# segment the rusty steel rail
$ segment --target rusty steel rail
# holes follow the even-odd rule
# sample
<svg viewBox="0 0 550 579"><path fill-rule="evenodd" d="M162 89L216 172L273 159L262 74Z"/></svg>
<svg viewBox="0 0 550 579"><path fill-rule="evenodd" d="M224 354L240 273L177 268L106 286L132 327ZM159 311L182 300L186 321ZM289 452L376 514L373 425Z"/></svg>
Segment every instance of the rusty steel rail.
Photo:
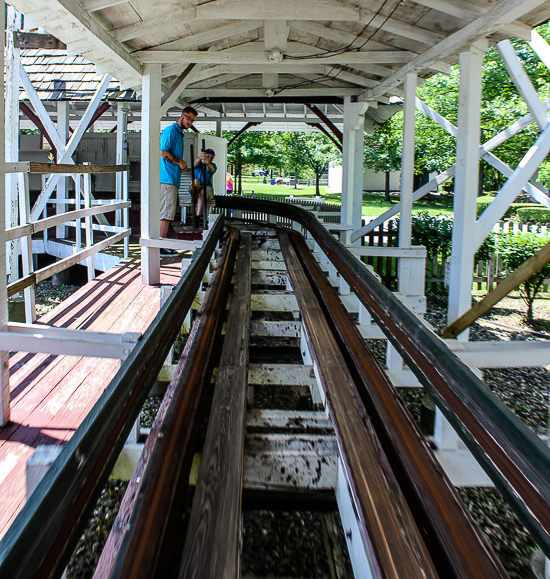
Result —
<svg viewBox="0 0 550 579"><path fill-rule="evenodd" d="M342 302L315 259L302 236L291 230L286 230L304 266L305 271L313 286L348 366L351 370L356 386L394 473L398 481L440 576L449 579L494 579L508 577L507 573L485 537L469 513L410 414L401 403L396 389L360 334L357 326L351 319Z"/></svg>
<svg viewBox="0 0 550 579"><path fill-rule="evenodd" d="M326 398L327 405L336 434L341 457L358 511L360 521L369 546L373 575L378 579L397 579L401 578L436 579L438 575L407 503L392 471L387 466L387 459L380 445L372 424L361 402L357 397L354 382L307 277L287 234L279 232L279 241L308 337Z"/></svg>
<svg viewBox="0 0 550 579"><path fill-rule="evenodd" d="M277 202L217 196L216 203L218 207L274 214L291 219L305 226L361 302L375 319L388 339L394 346L496 486L531 533L546 555L550 557L550 452L547 446L489 390L478 377L449 350L445 343L419 321L389 290L382 286L354 255L331 236L329 232L308 211Z"/></svg>
<svg viewBox="0 0 550 579"><path fill-rule="evenodd" d="M202 248L195 252L192 263L151 325L129 355L107 388L44 477L0 543L0 577L14 579L48 578L61 575L80 536L90 513L110 473L150 390L179 331L183 320L192 303L223 229L223 216L216 222Z"/></svg>
<svg viewBox="0 0 550 579"><path fill-rule="evenodd" d="M108 576L113 579L152 579L166 576L165 566L170 556L174 533L170 532L171 522L178 518L188 484L197 434L204 409L213 368L215 343L221 332L238 244L239 232L231 227L228 239L224 247L216 275L213 279L208 298L196 332L187 355L180 360L174 379L175 387L173 395L147 460L147 466L142 474L132 511Z"/></svg>

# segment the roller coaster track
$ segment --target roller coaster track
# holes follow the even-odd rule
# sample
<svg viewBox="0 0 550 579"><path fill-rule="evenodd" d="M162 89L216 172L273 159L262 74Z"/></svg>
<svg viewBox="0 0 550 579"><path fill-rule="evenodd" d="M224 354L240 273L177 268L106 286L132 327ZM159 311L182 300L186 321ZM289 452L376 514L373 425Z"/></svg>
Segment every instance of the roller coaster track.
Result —
<svg viewBox="0 0 550 579"><path fill-rule="evenodd" d="M317 393L324 412L296 413L294 419L275 425L279 432L297 432L298 422L311 451L301 458L312 467L308 480L321 479L328 463L338 470L336 495L343 520L351 516L349 540L360 546L362 557L351 557L356 577L385 578L496 578L508 575L465 507L422 434L401 404L395 389L365 342L301 234L293 230L256 221L252 224L219 216L172 295L93 410L60 455L0 544L0 576L16 579L61 576L88 515L117 458L199 288L214 251L220 255L187 344L143 450L94 578L175 577L168 567L176 560L179 578L238 578L242 495L252 486L247 475L249 446L262 443L252 432L263 418L246 404L251 370L249 359L254 250L265 239L284 261L303 328L303 335L315 372ZM297 223L309 233L373 317L548 556L550 552L550 464L548 448L501 403L466 366L307 211L279 203L217 197L218 207L250 212L251 218L274 214ZM176 529L181 514L204 412L210 415L185 543L178 545ZM306 498L312 485L296 483L296 495ZM318 445L308 433L308 419Z"/></svg>

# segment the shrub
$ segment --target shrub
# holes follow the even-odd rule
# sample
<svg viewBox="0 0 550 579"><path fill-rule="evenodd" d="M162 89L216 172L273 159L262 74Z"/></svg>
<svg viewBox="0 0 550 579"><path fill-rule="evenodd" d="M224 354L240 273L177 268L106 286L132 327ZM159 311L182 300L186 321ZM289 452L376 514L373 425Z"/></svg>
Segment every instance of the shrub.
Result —
<svg viewBox="0 0 550 579"><path fill-rule="evenodd" d="M412 244L426 246L428 259L431 259L435 254L442 253L446 257L450 256L451 247L453 218L446 216L432 216L426 211L422 211L412 217ZM394 221L399 222L399 218Z"/></svg>
<svg viewBox="0 0 550 579"><path fill-rule="evenodd" d="M520 222L525 224L530 223L550 223L550 210L545 207L534 205L535 206L520 207L517 211L517 216Z"/></svg>
<svg viewBox="0 0 550 579"><path fill-rule="evenodd" d="M517 213L519 209L526 208L531 208L538 207L538 205L519 203L512 203L506 212L503 216L503 218L510 218L514 217ZM476 217L479 218L488 206L495 198L489 195L485 195L477 198L477 210Z"/></svg>
<svg viewBox="0 0 550 579"><path fill-rule="evenodd" d="M544 234L521 232L523 233L514 233L502 234L498 236L497 247L499 252L502 256L504 265L510 274L514 271L550 241L550 235ZM520 295L528 307L526 317L530 322L533 318L533 303L536 296L543 284L544 279L550 276L550 263L548 263L524 282L520 285Z"/></svg>

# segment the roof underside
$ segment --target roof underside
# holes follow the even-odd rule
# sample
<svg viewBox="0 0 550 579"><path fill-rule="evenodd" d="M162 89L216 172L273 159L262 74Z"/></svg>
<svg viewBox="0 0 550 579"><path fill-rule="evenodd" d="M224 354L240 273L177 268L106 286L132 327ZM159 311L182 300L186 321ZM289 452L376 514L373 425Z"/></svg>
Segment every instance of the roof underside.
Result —
<svg viewBox="0 0 550 579"><path fill-rule="evenodd" d="M458 59L458 54L473 42L486 37L490 44L512 36L528 39L532 28L550 18L550 0L471 0L467 2L452 0L231 0L165 0L161 3L144 0L29 0L10 0L10 4L25 15L25 28L40 26L67 44L70 54L83 56L94 64L98 73L109 72L120 81L120 88L140 89L144 66L161 64L165 91L175 82L179 82L180 102L198 103L207 116L243 116L243 102L246 117L304 116L304 103L316 103L331 116L340 116L344 97L378 103L378 108L368 108L372 126L390 117L398 109L384 106L401 96L404 74L414 71L424 79L437 72L448 72Z"/></svg>

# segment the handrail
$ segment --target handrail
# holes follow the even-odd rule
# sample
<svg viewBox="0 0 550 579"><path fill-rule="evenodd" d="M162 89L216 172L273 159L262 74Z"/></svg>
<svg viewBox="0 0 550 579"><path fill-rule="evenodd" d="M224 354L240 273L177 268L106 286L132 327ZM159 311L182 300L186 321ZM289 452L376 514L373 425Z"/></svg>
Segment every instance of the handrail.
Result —
<svg viewBox="0 0 550 579"><path fill-rule="evenodd" d="M550 452L547 446L486 387L460 359L404 305L370 273L348 249L335 240L310 213L298 207L276 202L217 196L216 201L217 207L270 213L294 220L305 226L351 288L378 323L386 336L394 346L496 486L531 533L546 555L550 557Z"/></svg>
<svg viewBox="0 0 550 579"><path fill-rule="evenodd" d="M152 386L199 288L205 270L223 230L223 217L216 221L202 247L194 253L192 262L151 325L129 355L103 394L48 471L0 543L0 576L15 579L60 576L80 536L88 515L94 505L100 490L106 481Z"/></svg>
<svg viewBox="0 0 550 579"><path fill-rule="evenodd" d="M107 173L120 172L129 171L130 165L106 165L76 164L62 163L64 164L42 163L27 161L21 161L19 162L9 162L5 163L3 168L5 173L20 173L47 174L84 174Z"/></svg>

